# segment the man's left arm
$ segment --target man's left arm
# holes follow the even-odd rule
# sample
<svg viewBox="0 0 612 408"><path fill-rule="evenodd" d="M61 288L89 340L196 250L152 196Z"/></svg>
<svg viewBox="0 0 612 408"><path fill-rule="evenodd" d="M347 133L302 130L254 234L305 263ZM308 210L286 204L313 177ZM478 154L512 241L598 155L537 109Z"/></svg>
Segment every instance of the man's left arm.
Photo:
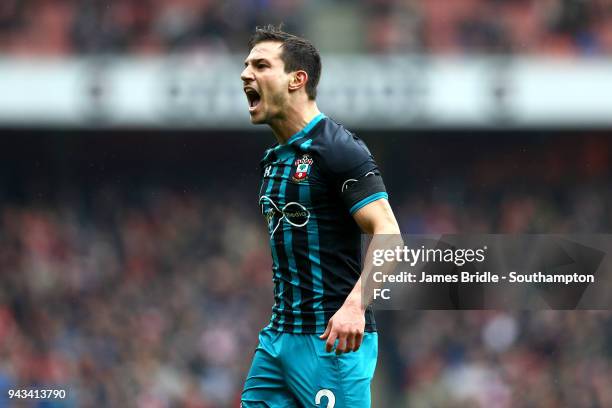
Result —
<svg viewBox="0 0 612 408"><path fill-rule="evenodd" d="M336 354L358 350L363 338L365 327L365 310L371 299L364 299L362 293L362 280L369 275L372 264L366 261L361 276L346 299L342 306L331 318L324 333L320 338L326 340L326 351L331 352L337 339ZM367 234L391 237L395 240L400 236L400 229L387 199L381 198L362 207L354 213L353 217L363 232ZM366 258L368 260L374 244L370 243Z"/></svg>

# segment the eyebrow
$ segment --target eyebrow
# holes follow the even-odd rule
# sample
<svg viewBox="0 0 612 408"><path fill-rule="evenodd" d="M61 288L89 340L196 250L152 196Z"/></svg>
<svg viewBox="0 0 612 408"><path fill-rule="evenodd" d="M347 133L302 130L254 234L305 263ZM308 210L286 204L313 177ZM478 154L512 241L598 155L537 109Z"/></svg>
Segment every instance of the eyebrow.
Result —
<svg viewBox="0 0 612 408"><path fill-rule="evenodd" d="M250 61L255 65L260 62L264 62L270 64L270 62L265 58L254 58L250 60L248 59L244 61L244 65L245 67L248 66L249 61Z"/></svg>

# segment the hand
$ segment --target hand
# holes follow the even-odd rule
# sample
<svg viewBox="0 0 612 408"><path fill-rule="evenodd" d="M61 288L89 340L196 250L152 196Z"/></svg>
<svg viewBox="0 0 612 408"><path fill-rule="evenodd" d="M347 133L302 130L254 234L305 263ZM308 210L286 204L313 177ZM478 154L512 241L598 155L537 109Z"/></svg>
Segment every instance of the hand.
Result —
<svg viewBox="0 0 612 408"><path fill-rule="evenodd" d="M335 341L338 340L338 344L336 348L336 354L339 355L345 352L356 351L360 348L363 338L365 326L365 317L364 312L359 304L353 304L347 302L335 313L329 321L324 334L319 337L322 339L327 339L326 346L326 352L332 352Z"/></svg>

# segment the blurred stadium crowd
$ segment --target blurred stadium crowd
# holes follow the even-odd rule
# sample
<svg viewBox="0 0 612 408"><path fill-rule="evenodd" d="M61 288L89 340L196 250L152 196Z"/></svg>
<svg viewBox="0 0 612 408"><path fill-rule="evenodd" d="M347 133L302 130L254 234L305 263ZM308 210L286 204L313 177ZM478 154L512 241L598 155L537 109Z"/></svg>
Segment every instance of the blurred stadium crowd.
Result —
<svg viewBox="0 0 612 408"><path fill-rule="evenodd" d="M441 54L483 53L564 55L612 55L612 0L363 0L359 1L249 0L213 1L209 0L4 0L0 4L0 52L19 55L60 56L75 54L97 54L118 53L142 55L153 55L174 52L243 52L250 33L255 25L284 22L287 30L307 36L333 52L373 52L377 53L416 52Z"/></svg>
<svg viewBox="0 0 612 408"><path fill-rule="evenodd" d="M155 192L152 199L137 207L101 193L99 206L87 215L68 203L55 206L2 206L0 241L0 389L50 386L66 389L72 402L65 406L91 407L107 406L118 407L207 407L234 406L246 365L247 350L253 348L256 333L269 311L268 253L262 247L262 231L233 208L228 208L200 196Z"/></svg>
<svg viewBox="0 0 612 408"><path fill-rule="evenodd" d="M203 191L156 187L131 185L127 191L116 184L95 185L85 200L78 191L51 199L5 200L0 209L0 388L66 388L70 398L58 407L236 407L258 333L269 317L272 299L269 252L265 227L250 192L236 191L229 182L224 189ZM612 314L608 311L528 312L460 311L378 312L377 317L381 328L379 365L374 385L375 407L612 407ZM466 192L480 185L481 194L457 195L451 162L435 181L423 179L424 186L404 195L400 186L410 186L408 179L389 180L393 206L404 233L473 232L608 232L612 224L612 194L609 185L609 144L594 144L581 155L576 142L569 147L577 159L564 162L559 149L535 142L558 158L558 164L546 159L529 168L536 151L527 156L515 141L505 159L495 152L484 153L485 165L469 164L470 176L462 177L462 189ZM390 176L401 171L404 163L387 156L381 163ZM244 166L239 158L227 166ZM0 407L11 406L2 395Z"/></svg>

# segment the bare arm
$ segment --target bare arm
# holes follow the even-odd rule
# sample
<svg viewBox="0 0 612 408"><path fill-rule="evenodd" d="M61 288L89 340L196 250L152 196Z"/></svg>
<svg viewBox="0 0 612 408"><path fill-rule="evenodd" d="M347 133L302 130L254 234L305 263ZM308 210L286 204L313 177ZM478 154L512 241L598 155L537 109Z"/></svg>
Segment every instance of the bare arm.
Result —
<svg viewBox="0 0 612 408"><path fill-rule="evenodd" d="M339 340L336 349L336 354L358 350L361 344L365 328L365 308L371 299L362 299L362 279L368 276L371 271L371 265L366 261L361 276L341 307L331 318L324 333L321 338L327 340L326 347L327 352L332 351L335 341ZM397 237L400 233L399 227L388 201L384 199L380 199L366 205L353 214L354 219L364 233L375 235L385 234L389 236ZM372 242L368 249L368 260L373 248Z"/></svg>

